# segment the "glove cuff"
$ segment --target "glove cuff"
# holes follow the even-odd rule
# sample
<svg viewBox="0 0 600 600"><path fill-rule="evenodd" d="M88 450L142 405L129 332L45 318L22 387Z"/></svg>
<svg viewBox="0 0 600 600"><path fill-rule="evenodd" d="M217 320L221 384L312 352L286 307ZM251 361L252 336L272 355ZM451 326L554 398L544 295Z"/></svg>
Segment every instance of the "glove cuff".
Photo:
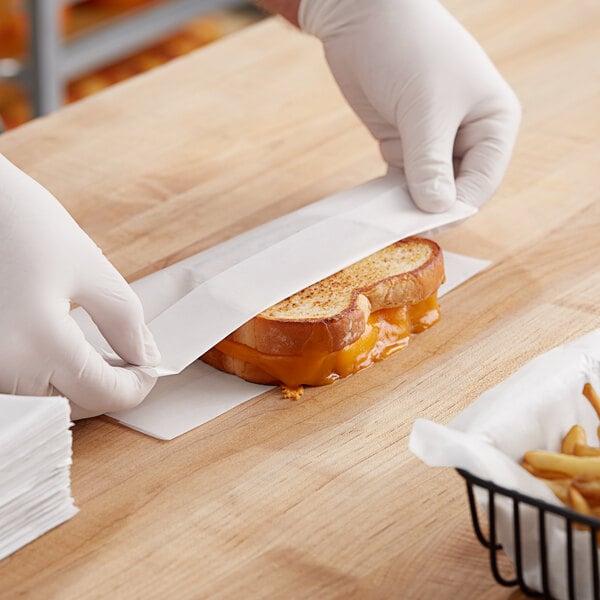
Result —
<svg viewBox="0 0 600 600"><path fill-rule="evenodd" d="M323 40L332 35L348 24L356 18L356 11L360 9L360 2L356 0L301 0L298 12L298 19L301 29L305 32L313 35Z"/></svg>

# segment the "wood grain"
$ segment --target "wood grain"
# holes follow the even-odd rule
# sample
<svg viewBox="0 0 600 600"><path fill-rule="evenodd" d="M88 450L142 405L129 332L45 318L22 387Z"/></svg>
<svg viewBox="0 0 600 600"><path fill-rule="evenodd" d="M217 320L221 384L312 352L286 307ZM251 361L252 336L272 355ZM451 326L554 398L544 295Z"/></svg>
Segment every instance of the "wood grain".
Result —
<svg viewBox="0 0 600 600"><path fill-rule="evenodd" d="M453 471L425 467L407 451L407 436L416 417L446 422L536 354L600 326L600 185L600 36L600 5L594 1L540 0L449 1L448 6L480 40L519 95L524 107L523 127L509 172L496 197L474 218L440 236L444 248L493 259L492 267L443 299L443 321L416 339L408 350L333 386L308 390L300 402L283 401L274 391L252 400L172 442L159 442L99 417L74 427L73 491L81 514L0 563L0 596L36 598L400 598L404 599L449 598L465 600L520 598L520 594L494 584L486 556L471 532L463 483ZM326 68L319 43L272 19L160 69L0 137L0 150L54 192L130 281L298 207L385 171L374 143L341 98Z"/></svg>

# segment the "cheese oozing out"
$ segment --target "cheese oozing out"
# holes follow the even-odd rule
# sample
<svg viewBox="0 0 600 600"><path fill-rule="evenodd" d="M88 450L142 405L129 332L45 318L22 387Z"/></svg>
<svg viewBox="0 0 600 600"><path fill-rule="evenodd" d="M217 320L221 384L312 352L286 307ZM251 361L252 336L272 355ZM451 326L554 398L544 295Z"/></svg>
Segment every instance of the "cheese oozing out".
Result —
<svg viewBox="0 0 600 600"><path fill-rule="evenodd" d="M288 387L293 388L303 385L323 385L332 383L340 377L345 377L384 359L407 346L412 334L424 331L439 321L440 313L436 293L419 303L378 310L369 316L364 332L359 339L338 351L327 354L307 350L302 356L277 356L264 353L240 343L225 339L218 343L216 348L226 355L257 366L273 378L273 383L280 383Z"/></svg>

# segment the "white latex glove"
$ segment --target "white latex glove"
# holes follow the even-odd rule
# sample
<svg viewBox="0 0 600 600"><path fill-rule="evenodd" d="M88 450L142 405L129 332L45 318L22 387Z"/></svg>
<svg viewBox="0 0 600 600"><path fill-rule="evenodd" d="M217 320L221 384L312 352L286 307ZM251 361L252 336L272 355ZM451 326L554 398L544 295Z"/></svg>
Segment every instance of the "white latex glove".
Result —
<svg viewBox="0 0 600 600"><path fill-rule="evenodd" d="M413 202L424 211L436 212L448 209L457 198L478 207L490 198L499 185L509 162L520 121L520 107L517 98L477 42L446 10L437 0L301 0L298 16L301 28L322 40L330 67L346 99L380 144L382 155L390 166L404 169Z"/></svg>
<svg viewBox="0 0 600 600"><path fill-rule="evenodd" d="M156 366L161 358L152 336L145 324L140 301L123 278L103 255L101 251L48 191L0 155L0 393L36 395L64 394L72 403L72 418L80 418L132 407L139 403L151 389L156 380L139 367L112 367L88 344L79 328L69 315L71 301L78 303L86 309L116 352L130 365Z"/></svg>

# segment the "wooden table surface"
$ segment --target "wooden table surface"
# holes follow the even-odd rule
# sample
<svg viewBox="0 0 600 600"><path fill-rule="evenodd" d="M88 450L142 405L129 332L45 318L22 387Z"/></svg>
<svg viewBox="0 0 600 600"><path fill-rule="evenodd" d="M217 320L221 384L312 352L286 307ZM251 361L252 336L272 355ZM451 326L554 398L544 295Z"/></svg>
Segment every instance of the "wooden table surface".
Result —
<svg viewBox="0 0 600 600"><path fill-rule="evenodd" d="M482 43L521 98L524 110L523 127L509 172L498 194L475 218L441 235L444 248L493 260L493 267L442 299L443 320L396 357L332 386L308 390L300 402L284 401L274 390L171 442L162 442L124 428L104 417L81 422L74 427L73 494L81 511L75 518L0 563L1 598L331 598L474 599L521 598L519 593L496 586L469 522L464 485L452 469L428 469L408 451L407 439L415 417L447 422L483 392L539 353L600 326L600 2L561 0L451 0L446 4ZM319 43L271 19L155 71L0 137L0 151L54 192L130 281L303 205L384 172L377 147L343 101L328 72Z"/></svg>

